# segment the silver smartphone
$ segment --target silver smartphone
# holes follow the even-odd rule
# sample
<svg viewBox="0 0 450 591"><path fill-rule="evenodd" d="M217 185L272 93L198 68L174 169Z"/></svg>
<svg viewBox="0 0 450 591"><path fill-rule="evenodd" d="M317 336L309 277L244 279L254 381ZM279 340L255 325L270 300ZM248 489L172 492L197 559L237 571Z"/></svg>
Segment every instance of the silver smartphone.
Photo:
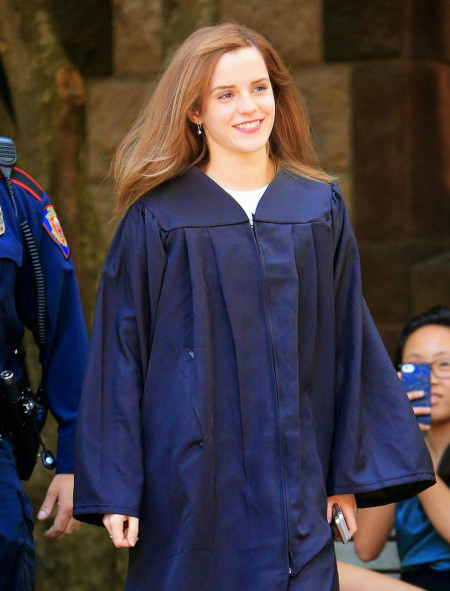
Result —
<svg viewBox="0 0 450 591"><path fill-rule="evenodd" d="M332 525L334 525L334 530L339 534L340 538L345 545L350 542L351 538L346 521L341 508L339 504L335 503L332 508Z"/></svg>

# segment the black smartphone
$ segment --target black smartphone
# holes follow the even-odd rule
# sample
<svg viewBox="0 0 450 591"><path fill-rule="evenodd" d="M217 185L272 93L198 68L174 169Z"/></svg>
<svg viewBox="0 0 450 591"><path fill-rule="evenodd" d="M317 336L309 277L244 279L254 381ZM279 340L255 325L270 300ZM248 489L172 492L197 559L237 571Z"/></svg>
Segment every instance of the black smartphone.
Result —
<svg viewBox="0 0 450 591"><path fill-rule="evenodd" d="M335 503L332 508L332 527L335 532L337 532L340 538L345 545L350 542L351 538L346 521L341 508L339 504Z"/></svg>
<svg viewBox="0 0 450 591"><path fill-rule="evenodd" d="M420 407L431 407L430 396L430 367L428 364L414 363L404 363L401 367L402 379L406 392L423 390L425 393L424 397L411 401L413 406ZM418 415L416 417L419 423L428 425L430 422L430 414Z"/></svg>

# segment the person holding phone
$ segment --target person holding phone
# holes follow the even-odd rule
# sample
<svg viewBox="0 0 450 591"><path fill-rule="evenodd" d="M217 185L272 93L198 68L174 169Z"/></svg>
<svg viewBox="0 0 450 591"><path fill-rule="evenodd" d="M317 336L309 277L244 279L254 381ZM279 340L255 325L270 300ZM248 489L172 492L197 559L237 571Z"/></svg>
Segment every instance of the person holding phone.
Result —
<svg viewBox="0 0 450 591"><path fill-rule="evenodd" d="M436 470L436 485L408 500L385 506L358 511L358 530L354 542L355 551L363 561L374 560L380 553L394 524L401 563L401 578L428 591L448 591L450 585L450 309L436 306L414 318L405 325L400 333L397 351L397 361L401 369L414 364L429 365L429 376L430 406L414 406L415 415L420 419L428 414L430 418L429 424L418 422L422 430ZM424 398L424 390L408 391L408 397L413 403ZM406 368L408 374L411 367Z"/></svg>
<svg viewBox="0 0 450 591"><path fill-rule="evenodd" d="M178 48L139 119L119 149L116 161L117 208L124 216L109 251L102 276L77 435L74 509L79 519L106 526L115 546L130 548L127 589L161 591L329 591L339 589L330 520L332 505L338 502L352 534L355 530L355 505L370 506L414 495L435 481L432 465L408 402L362 298L358 251L343 197L333 179L318 166L305 113L289 72L270 43L256 32L234 23L198 29ZM394 408L396 416L411 414L400 433L389 418Z"/></svg>

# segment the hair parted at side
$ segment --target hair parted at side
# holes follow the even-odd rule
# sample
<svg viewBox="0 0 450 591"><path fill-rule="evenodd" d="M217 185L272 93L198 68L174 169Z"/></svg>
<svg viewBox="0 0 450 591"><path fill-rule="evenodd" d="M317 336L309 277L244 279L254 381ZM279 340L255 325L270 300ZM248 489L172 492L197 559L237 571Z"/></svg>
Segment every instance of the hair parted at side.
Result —
<svg viewBox="0 0 450 591"><path fill-rule="evenodd" d="M188 37L179 47L159 81L151 98L118 148L113 163L113 168L116 185L116 212L121 214L141 196L149 190L195 165L205 168L209 159L208 147L204 134L198 135L195 127L187 115L201 109L216 62L224 53L251 46L259 50L265 61L274 93L276 108L275 120L269 143L269 156L277 166L317 181L329 182L333 179L320 168L310 133L308 118L300 96L289 73L275 50L266 39L254 31L234 22L201 28Z"/></svg>

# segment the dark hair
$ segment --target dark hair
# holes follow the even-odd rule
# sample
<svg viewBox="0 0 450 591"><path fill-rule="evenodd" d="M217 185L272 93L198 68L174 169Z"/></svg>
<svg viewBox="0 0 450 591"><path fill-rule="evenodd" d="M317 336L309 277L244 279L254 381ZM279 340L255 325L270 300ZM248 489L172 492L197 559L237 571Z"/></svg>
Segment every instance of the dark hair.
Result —
<svg viewBox="0 0 450 591"><path fill-rule="evenodd" d="M413 318L404 325L399 334L396 353L396 366L401 363L405 344L410 335L417 330L425 326L432 325L438 325L450 327L450 309L440 306L435 306ZM446 484L450 484L450 446L448 446L441 459L437 472Z"/></svg>
<svg viewBox="0 0 450 591"><path fill-rule="evenodd" d="M402 361L403 351L407 340L412 333L425 326L432 325L440 325L450 327L450 309L440 306L435 306L431 308L408 321L402 328L399 334L397 345L395 362L397 367Z"/></svg>

